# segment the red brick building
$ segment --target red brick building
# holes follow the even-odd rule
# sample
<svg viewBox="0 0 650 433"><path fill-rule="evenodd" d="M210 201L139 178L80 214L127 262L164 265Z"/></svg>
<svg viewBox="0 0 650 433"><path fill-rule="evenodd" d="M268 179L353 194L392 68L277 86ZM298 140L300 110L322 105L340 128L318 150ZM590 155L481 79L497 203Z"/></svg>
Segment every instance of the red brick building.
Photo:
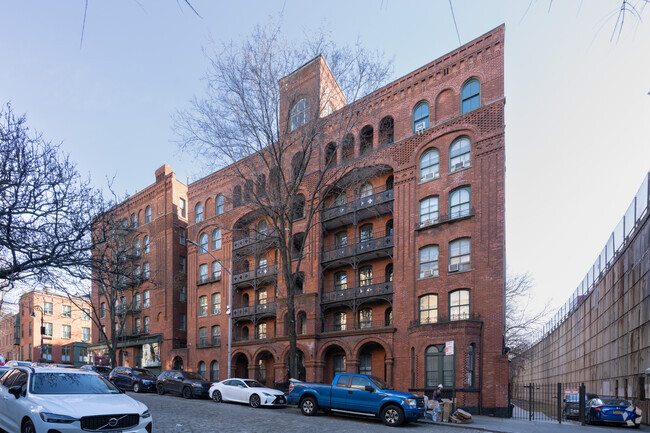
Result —
<svg viewBox="0 0 650 433"><path fill-rule="evenodd" d="M19 328L16 328L16 324L19 323L18 315L14 313L5 313L0 318L0 354L6 361L11 360L19 360L20 351Z"/></svg>
<svg viewBox="0 0 650 433"><path fill-rule="evenodd" d="M296 299L300 379L328 382L339 371L371 373L399 388L429 393L441 382L449 393L454 390L459 405L484 414L506 415L508 366L503 350L505 249L504 214L504 29L503 25L376 91L375 100L332 163L347 173L331 183L345 188L333 188L320 215L318 228L310 230L302 272L303 289ZM206 247L200 255L196 246L188 246L187 346L171 350L169 360L163 356L163 366L198 370L213 380L226 378L228 321L228 276L212 256L233 270L232 329L232 376L254 377L269 384L287 381L288 343L285 319L286 302L275 244L253 233L264 233L265 220L230 198L240 194L227 167L188 186L188 237ZM317 89L335 82L323 58L319 56L295 72L282 85ZM179 294L170 291L150 318L175 311ZM177 238L171 221L157 230L171 239ZM155 247L184 252L176 242L168 241ZM172 199L159 211L177 216ZM171 319L159 321L158 333L173 326ZM328 155L328 138L323 139L322 154ZM453 343L453 353L445 354L445 343ZM176 258L165 261L173 274ZM314 162L319 170L328 170L324 162ZM302 231L298 219L294 231ZM280 103L288 111L287 100Z"/></svg>
<svg viewBox="0 0 650 433"><path fill-rule="evenodd" d="M176 179L169 166L165 165L155 171L155 183L135 194L111 210L113 220L123 222L124 231L123 240L128 243L120 254L133 271L133 278L125 279L124 284L114 289L120 292L115 297L115 326L110 326L111 308L106 295L102 295L101 277L94 277L92 284L92 299L94 310L107 338L111 340L112 332L118 332L117 357L119 365L146 367L159 372L162 360L169 359L172 350L186 345L186 248L185 244L187 187ZM99 364L107 362L107 347L99 328L96 324L93 333L93 343L89 348L92 361Z"/></svg>

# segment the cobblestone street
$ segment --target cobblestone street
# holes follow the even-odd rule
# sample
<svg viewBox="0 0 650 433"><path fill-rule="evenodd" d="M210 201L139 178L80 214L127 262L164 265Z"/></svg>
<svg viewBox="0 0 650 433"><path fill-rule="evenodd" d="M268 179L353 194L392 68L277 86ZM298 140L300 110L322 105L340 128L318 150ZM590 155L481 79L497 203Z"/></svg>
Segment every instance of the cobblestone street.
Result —
<svg viewBox="0 0 650 433"><path fill-rule="evenodd" d="M192 399L188 400L173 395L139 394L128 392L130 396L148 405L153 417L155 433L178 433L192 432L197 433L220 432L350 432L360 433L396 432L395 428L384 426L379 420L371 420L319 413L316 417L304 417L294 405L283 408L266 408L254 409L245 405L229 403L218 403L205 399ZM450 432L457 433L470 433L474 430L419 423L411 423L397 430L402 433L433 431L440 433Z"/></svg>

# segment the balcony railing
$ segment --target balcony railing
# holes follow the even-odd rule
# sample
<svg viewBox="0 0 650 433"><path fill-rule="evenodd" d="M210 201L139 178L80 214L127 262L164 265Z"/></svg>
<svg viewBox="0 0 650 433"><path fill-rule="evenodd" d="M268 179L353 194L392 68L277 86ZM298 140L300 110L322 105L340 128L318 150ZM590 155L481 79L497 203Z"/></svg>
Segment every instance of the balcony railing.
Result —
<svg viewBox="0 0 650 433"><path fill-rule="evenodd" d="M323 324L322 331L323 333L332 332L345 332L352 331L375 330L384 329L393 327L392 319L390 320L385 319L363 320L358 320L356 324L353 324L351 320L346 321L346 323L335 323L331 317L327 322ZM352 319L349 315L347 319Z"/></svg>
<svg viewBox="0 0 650 433"><path fill-rule="evenodd" d="M323 289L322 298L322 302L326 303L342 301L357 298L363 298L375 296L388 295L393 293L393 282L374 283L376 284L369 283L356 288L339 287L336 286Z"/></svg>
<svg viewBox="0 0 650 433"><path fill-rule="evenodd" d="M277 306L275 302L269 302L271 303L261 304L251 306L236 308L234 308L232 312L232 317L235 318L247 316L257 315L265 313L275 313Z"/></svg>
<svg viewBox="0 0 650 433"><path fill-rule="evenodd" d="M199 337L198 342L198 347L200 348L213 347L220 347L221 345L220 336L213 336L211 337Z"/></svg>
<svg viewBox="0 0 650 433"><path fill-rule="evenodd" d="M470 208L470 209L449 214L445 215L436 216L432 218L424 220L420 222L416 225L415 229L424 229L438 225L447 222L451 222L469 217L475 215L475 207Z"/></svg>
<svg viewBox="0 0 650 433"><path fill-rule="evenodd" d="M393 236L392 231L384 235L384 233L380 233L376 236L367 240L361 240L357 243L345 245L339 245L333 244L325 245L323 255L322 261L326 262L349 257L356 255L360 255L371 252L393 247Z"/></svg>
<svg viewBox="0 0 650 433"><path fill-rule="evenodd" d="M323 210L322 221L328 221L348 214L361 209L367 208L388 202L394 200L393 190L392 188L388 189L385 187L379 187L374 189L373 194L366 197L356 199L340 205L336 205Z"/></svg>
<svg viewBox="0 0 650 433"><path fill-rule="evenodd" d="M252 280L256 278L260 278L269 277L277 275L278 270L277 265L273 264L274 265L270 265L252 270L236 273L233 277L233 284L239 283Z"/></svg>
<svg viewBox="0 0 650 433"><path fill-rule="evenodd" d="M141 312L141 306L139 305L118 305L115 310L115 314L120 315L122 315Z"/></svg>
<svg viewBox="0 0 650 433"><path fill-rule="evenodd" d="M439 315L432 317L427 317L419 318L410 322L410 326L414 326L436 324L456 322L460 321L469 320L480 320L481 316L477 313L462 313L454 315L446 316Z"/></svg>
<svg viewBox="0 0 650 433"><path fill-rule="evenodd" d="M216 273L214 273L210 275L199 275L197 281L199 282L196 284L201 285L216 282L221 281L222 273L220 272Z"/></svg>
<svg viewBox="0 0 650 433"><path fill-rule="evenodd" d="M274 239L275 235L274 231L269 230L267 233L256 233L252 235L233 241L233 251L244 247L261 241L270 240Z"/></svg>

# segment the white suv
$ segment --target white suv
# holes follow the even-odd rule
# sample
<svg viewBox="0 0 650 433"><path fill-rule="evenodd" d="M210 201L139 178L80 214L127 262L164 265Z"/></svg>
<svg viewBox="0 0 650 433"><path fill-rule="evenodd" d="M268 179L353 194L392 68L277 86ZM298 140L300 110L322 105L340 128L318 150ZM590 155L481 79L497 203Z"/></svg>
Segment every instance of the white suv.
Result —
<svg viewBox="0 0 650 433"><path fill-rule="evenodd" d="M80 370L52 368L17 367L5 372L0 379L0 428L10 432L33 433L60 432L60 433L85 431L96 432L152 433L152 418L146 406L123 393L106 379L94 372Z"/></svg>

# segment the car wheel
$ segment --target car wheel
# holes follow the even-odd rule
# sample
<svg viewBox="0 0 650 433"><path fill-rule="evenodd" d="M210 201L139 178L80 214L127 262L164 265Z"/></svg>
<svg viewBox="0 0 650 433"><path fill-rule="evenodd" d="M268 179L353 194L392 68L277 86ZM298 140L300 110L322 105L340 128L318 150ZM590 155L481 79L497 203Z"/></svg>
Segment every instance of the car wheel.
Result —
<svg viewBox="0 0 650 433"><path fill-rule="evenodd" d="M212 395L212 398L214 402L220 403L222 400L222 396L219 390L215 390Z"/></svg>
<svg viewBox="0 0 650 433"><path fill-rule="evenodd" d="M193 398L192 397L192 391L189 387L185 387L184 389L183 387L182 396L187 399Z"/></svg>
<svg viewBox="0 0 650 433"><path fill-rule="evenodd" d="M32 421L30 419L26 419L22 424L21 433L36 433L36 431Z"/></svg>
<svg viewBox="0 0 650 433"><path fill-rule="evenodd" d="M300 409L303 415L308 416L313 416L317 414L318 408L318 404L316 400L312 397L309 396L302 399L300 403Z"/></svg>
<svg viewBox="0 0 650 433"><path fill-rule="evenodd" d="M387 405L381 412L381 418L383 423L388 426L394 427L402 425L404 422L404 416L402 410L399 406L393 405Z"/></svg>
<svg viewBox="0 0 650 433"><path fill-rule="evenodd" d="M260 399L260 397L256 394L254 394L250 397L249 402L251 407L255 408L259 408L261 404Z"/></svg>
<svg viewBox="0 0 650 433"><path fill-rule="evenodd" d="M160 396L161 395L165 394L164 386L162 384L158 384L157 387L157 392Z"/></svg>
<svg viewBox="0 0 650 433"><path fill-rule="evenodd" d="M139 393L141 390L140 384L137 382L136 381L133 385L133 390L135 393Z"/></svg>

